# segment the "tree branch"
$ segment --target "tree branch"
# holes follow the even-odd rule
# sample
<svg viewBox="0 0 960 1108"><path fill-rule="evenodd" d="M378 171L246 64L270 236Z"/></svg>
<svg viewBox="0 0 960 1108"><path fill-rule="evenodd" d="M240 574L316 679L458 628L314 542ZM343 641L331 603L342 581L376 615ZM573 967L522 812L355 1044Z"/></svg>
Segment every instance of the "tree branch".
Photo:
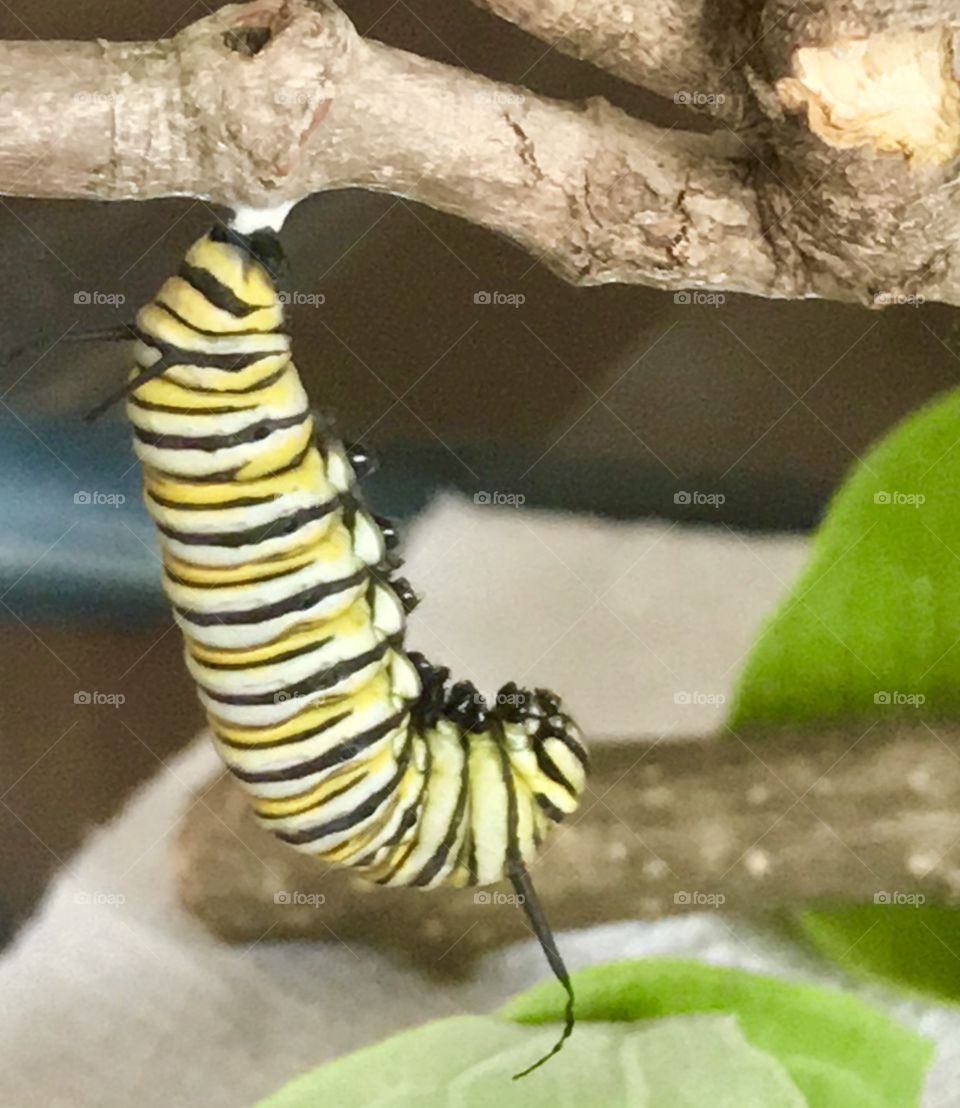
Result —
<svg viewBox="0 0 960 1108"><path fill-rule="evenodd" d="M0 50L0 193L127 200L186 193L222 203L269 207L323 189L359 186L408 196L511 236L570 280L588 284L613 281L641 282L673 288L694 285L735 287L765 295L793 295L790 273L775 266L743 167L709 155L709 140L670 134L624 115L599 99L577 108L358 38L346 17L332 5L262 0L256 4L226 7L161 44L3 43ZM225 31L262 26L270 37L250 56Z"/></svg>
<svg viewBox="0 0 960 1108"><path fill-rule="evenodd" d="M758 35L759 5L742 2L717 4L704 0L622 0L618 4L599 0L473 0L477 4L550 44L557 51L585 60L620 77L739 126L756 114L756 106L741 70L741 63Z"/></svg>
<svg viewBox="0 0 960 1108"><path fill-rule="evenodd" d="M666 8L636 3L641 18L629 46L643 71L660 30L684 81L701 80L710 58L749 93L750 106L718 133L740 153L721 152L717 137L658 129L594 99L581 106L557 102L361 38L332 0L256 0L226 7L161 43L0 43L0 194L114 200L190 195L232 206L272 207L326 189L357 186L406 196L509 236L573 283L635 282L669 289L693 286L781 297L825 296L874 304L939 299L960 304L959 196L960 88L952 66L957 25L933 19L947 1L887 0L877 15L865 4L823 0L795 8L785 0L768 0L761 12L742 0L760 36L740 49L753 26L736 5L714 37L703 0L672 0ZM633 6L579 3L567 6L596 30L596 57L609 62L610 20ZM532 0L496 0L497 9L531 21ZM561 6L551 0L538 18L561 18ZM693 49L690 38L702 35L710 49Z"/></svg>
<svg viewBox="0 0 960 1108"><path fill-rule="evenodd" d="M830 903L916 903L919 898L951 904L960 899L960 731L903 725L882 730L730 736L724 739L604 746L594 749L594 767L582 813L552 834L533 873L538 890L556 929L719 908L736 914ZM382 890L289 849L256 824L239 786L224 776L185 817L173 852L180 893L185 906L222 938L251 942L269 930L272 938L304 937L369 943L435 972L461 972L481 953L528 936L521 912L498 890Z"/></svg>

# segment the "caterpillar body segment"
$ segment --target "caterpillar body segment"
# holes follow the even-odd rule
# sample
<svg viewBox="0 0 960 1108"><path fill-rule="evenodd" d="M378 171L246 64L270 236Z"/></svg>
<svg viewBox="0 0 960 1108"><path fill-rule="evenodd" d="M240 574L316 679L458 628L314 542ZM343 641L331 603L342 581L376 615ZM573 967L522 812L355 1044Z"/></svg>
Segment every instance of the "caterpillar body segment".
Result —
<svg viewBox="0 0 960 1108"><path fill-rule="evenodd" d="M274 231L214 228L190 248L180 268L136 316L136 364L129 379L127 408L144 474L144 501L157 526L163 553L163 584L186 642L186 657L221 757L249 794L261 825L295 848L390 886L476 885L511 879L557 974L570 986L525 869L552 824L575 811L584 787L587 760L576 726L553 693L504 686L491 708L469 683L448 684L448 672L404 650L404 622L416 599L407 581L396 577L395 532L365 508L356 476L371 464L363 450L345 448L313 413L295 367L275 277L283 255Z"/></svg>

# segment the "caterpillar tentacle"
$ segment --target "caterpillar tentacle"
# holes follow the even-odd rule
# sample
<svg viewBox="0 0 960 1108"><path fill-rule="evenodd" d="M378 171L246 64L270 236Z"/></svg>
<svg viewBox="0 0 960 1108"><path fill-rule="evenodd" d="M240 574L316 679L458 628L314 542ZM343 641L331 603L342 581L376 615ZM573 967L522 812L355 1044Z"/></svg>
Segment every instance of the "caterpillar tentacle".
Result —
<svg viewBox="0 0 960 1108"><path fill-rule="evenodd" d="M573 1025L570 982L526 869L551 824L577 809L588 761L574 723L553 693L505 685L490 706L469 682L448 683L449 672L404 649L404 623L418 598L398 569L394 525L367 512L357 480L373 463L369 451L337 441L327 420L313 414L295 367L276 283L284 260L274 231L215 228L192 246L179 270L136 317L136 363L128 384L128 410L144 475L145 503L161 534L163 583L186 642L186 657L222 760L251 795L259 822L291 846L390 886L482 885L510 878L551 966L571 997L562 1043Z"/></svg>

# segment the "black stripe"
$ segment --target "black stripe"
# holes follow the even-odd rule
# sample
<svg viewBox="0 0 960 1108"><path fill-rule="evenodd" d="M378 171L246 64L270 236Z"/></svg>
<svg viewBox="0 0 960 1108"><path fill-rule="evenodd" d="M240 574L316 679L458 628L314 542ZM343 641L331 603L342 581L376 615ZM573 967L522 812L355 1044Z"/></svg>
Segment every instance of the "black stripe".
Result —
<svg viewBox="0 0 960 1108"><path fill-rule="evenodd" d="M382 658L392 644L385 639L372 649L324 668L297 683L266 693L230 695L217 694L201 683L200 687L211 699L223 704L238 706L259 706L276 704L278 696L283 695L285 699L295 699L330 688Z"/></svg>
<svg viewBox="0 0 960 1108"><path fill-rule="evenodd" d="M167 376L167 383L184 390L203 395L214 395L227 397L251 394L268 389L290 370L292 364L288 361L277 370L261 380L243 388L225 389L207 388L192 384L186 384ZM161 358L150 367L142 368L142 372L107 401L95 408L88 418L94 417L108 406L124 396L131 400L136 400L136 390L158 377L164 376L170 368L178 368L168 364ZM149 402L139 401L137 406L149 409Z"/></svg>
<svg viewBox="0 0 960 1108"><path fill-rule="evenodd" d="M231 767L231 772L241 781L251 784L276 783L298 780L350 760L400 726L407 714L406 708L364 731L360 732L315 758L282 769L251 772ZM268 749L306 740L340 722L342 715L316 729L270 743L258 744L253 748L223 740L226 744L237 750Z"/></svg>
<svg viewBox="0 0 960 1108"><path fill-rule="evenodd" d="M506 742L501 723L497 736L497 748L500 756L502 777L507 794L506 862L523 865L519 833L519 815L516 788L516 780L506 747Z"/></svg>
<svg viewBox="0 0 960 1108"><path fill-rule="evenodd" d="M420 817L420 808L426 788L426 779L425 779L415 799L403 814L395 832L386 846L396 846L400 844L408 831L417 824ZM416 841L416 836L402 855L402 860L406 859ZM388 878L380 879L379 883L384 883ZM398 868L401 863L396 863L394 869Z"/></svg>
<svg viewBox="0 0 960 1108"><path fill-rule="evenodd" d="M467 848L467 856L466 867L468 875L467 885L474 885L478 884L477 871L476 843L471 820L465 840L465 844ZM463 857L461 852L461 858L458 858L458 865Z"/></svg>
<svg viewBox="0 0 960 1108"><path fill-rule="evenodd" d="M455 809L443 839L434 853L415 877L409 882L410 886L425 886L435 878L447 861L450 852L456 841L464 817L469 789L469 743L467 737L461 734L460 739L463 756L461 775L460 791Z"/></svg>
<svg viewBox="0 0 960 1108"><path fill-rule="evenodd" d="M345 577L327 582L323 582L277 601L256 608L239 611L209 612L174 605L174 611L195 626L233 626L262 622L298 611L304 611L314 606L317 602L345 591L353 586L365 582L368 570L364 567Z"/></svg>
<svg viewBox="0 0 960 1108"><path fill-rule="evenodd" d="M236 371L248 368L269 357L289 356L289 343L277 349L268 349L229 353L218 353L180 347L167 342L159 336L135 327L135 333L137 338L147 346L158 351L167 368L182 366L196 366L200 368ZM142 367L146 369L153 369L153 365Z"/></svg>
<svg viewBox="0 0 960 1108"><path fill-rule="evenodd" d="M342 722L352 714L352 709L346 709L318 726L294 734L284 738L262 743L251 744L236 742L217 732L218 741L233 749L240 751L275 749L281 747L302 742L311 739ZM242 771L234 770L237 776L242 778Z"/></svg>
<svg viewBox="0 0 960 1108"><path fill-rule="evenodd" d="M197 476L172 473L155 464L148 464L151 472L167 478L177 483L194 485L203 487L219 484L256 482L269 480L289 473L301 467L311 450L315 448L315 442L308 442L307 446L293 459L279 468L268 473L252 478L237 479L237 474L247 463L241 463L228 470Z"/></svg>
<svg viewBox="0 0 960 1108"><path fill-rule="evenodd" d="M362 777L350 777L349 769L344 775L351 778L338 788L326 794L322 802L324 805L341 796L348 792L359 783ZM262 821L269 821L290 818L289 814L277 813L269 813L257 812L257 818ZM352 773L356 774L360 771L355 769Z"/></svg>
<svg viewBox="0 0 960 1108"><path fill-rule="evenodd" d="M148 489L146 494L151 501L160 506L179 511L213 512L235 508L258 506L270 503L277 499L277 494L269 494L259 497L239 497L223 501L206 503L186 502L178 501L157 495ZM260 578L257 580L266 580L271 578Z"/></svg>
<svg viewBox="0 0 960 1108"><path fill-rule="evenodd" d="M220 589L255 587L263 583L267 583L285 578L301 571L306 567L302 565L293 567L271 575L239 581L204 582L200 583L173 573L168 569L164 570L165 578L172 583L188 588L205 591L213 591ZM240 663L223 668L243 670L249 667ZM301 652L308 652L304 647ZM312 644L309 649L313 650Z"/></svg>
<svg viewBox="0 0 960 1108"><path fill-rule="evenodd" d="M224 532L214 532L206 534L180 531L166 526L156 520L157 528L167 537L185 545L237 548L249 545L257 545L270 539L290 535L312 522L321 519L335 511L339 504L339 497L334 498L314 507L301 509L268 523L240 531Z"/></svg>
<svg viewBox="0 0 960 1108"><path fill-rule="evenodd" d="M218 416L256 410L259 405L255 403L239 406L226 406L202 408L195 408L190 406L190 399L186 397L183 406L156 403L143 400L134 393L130 397L128 402L133 406L141 410L176 415L207 416Z"/></svg>
<svg viewBox="0 0 960 1108"><path fill-rule="evenodd" d="M559 809L542 793L536 793L535 798L540 807L550 818L556 822L561 822L565 817L563 812Z"/></svg>
<svg viewBox="0 0 960 1108"><path fill-rule="evenodd" d="M538 768L543 775L566 790L571 796L576 797L576 790L549 755L538 742L534 747L534 751L537 761Z"/></svg>
<svg viewBox="0 0 960 1108"><path fill-rule="evenodd" d="M417 828L422 817L422 806L432 773L432 752L429 742L424 742L425 757L426 763L419 790L407 808L390 839L374 850L371 855L364 856L365 860L385 847L396 847L401 849L395 852L387 874L374 880L381 885L388 884L406 861L418 842ZM404 837L411 828L415 829L412 837L409 842L403 843ZM355 866L363 863L359 860L350 863ZM408 735L408 742L413 743L415 738ZM391 859L381 860L380 866Z"/></svg>
<svg viewBox="0 0 960 1108"><path fill-rule="evenodd" d="M257 392L269 388L279 380L290 368L289 362L261 381L242 388L218 389L184 384L172 378L168 378L169 382L179 388L186 389L192 392L205 395L240 396Z"/></svg>
<svg viewBox="0 0 960 1108"><path fill-rule="evenodd" d="M563 743L580 762L585 772L589 771L590 765L588 752L582 744L567 731L563 730L553 732L549 737L554 738Z"/></svg>
<svg viewBox="0 0 960 1108"><path fill-rule="evenodd" d="M253 328L238 330L214 330L202 328L191 322L181 315L171 306L158 297L152 303L160 308L176 321L200 336L215 338L229 338L256 335L283 334L289 333L281 328L273 328L269 329Z"/></svg>
<svg viewBox="0 0 960 1108"><path fill-rule="evenodd" d="M134 426L135 436L142 443L172 450L195 450L210 452L260 442L274 432L307 423L309 411L305 409L291 416L272 418L252 423L238 431L227 434L192 437L154 432Z"/></svg>
<svg viewBox="0 0 960 1108"><path fill-rule="evenodd" d="M195 661L206 669L228 671L243 671L280 663L293 659L323 648L332 640L333 636L330 635L295 649L267 657L255 662L209 662L194 654L191 655Z"/></svg>
<svg viewBox="0 0 960 1108"><path fill-rule="evenodd" d="M317 826L293 832L278 831L274 833L282 840L295 845L308 843L351 828L373 816L397 789L408 767L410 755L409 745L401 754L396 771L390 780L351 811Z"/></svg>
<svg viewBox="0 0 960 1108"><path fill-rule="evenodd" d="M178 275L211 303L215 307L237 317L242 317L272 306L251 304L241 299L208 270L193 266L185 261L178 268Z"/></svg>

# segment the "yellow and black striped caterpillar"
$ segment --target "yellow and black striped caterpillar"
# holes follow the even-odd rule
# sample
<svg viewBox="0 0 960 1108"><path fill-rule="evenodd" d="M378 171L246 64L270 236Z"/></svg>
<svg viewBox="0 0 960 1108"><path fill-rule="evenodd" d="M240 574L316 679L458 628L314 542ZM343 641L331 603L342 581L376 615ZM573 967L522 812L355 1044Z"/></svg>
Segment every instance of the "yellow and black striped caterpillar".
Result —
<svg viewBox="0 0 960 1108"><path fill-rule="evenodd" d="M587 760L576 727L552 693L504 686L491 708L468 682L447 686L448 672L403 649L404 621L415 600L407 582L395 578L394 529L367 512L356 484L363 456L343 448L313 416L294 364L276 281L283 255L275 231L215 227L190 248L179 270L136 316L136 363L126 389L148 509L161 535L164 586L186 641L186 656L222 759L249 792L260 822L292 846L385 885L431 887L513 881L554 971L569 991L568 1020L557 1050L572 1028L572 996L566 971L525 869L550 824L575 810L584 786Z"/></svg>

